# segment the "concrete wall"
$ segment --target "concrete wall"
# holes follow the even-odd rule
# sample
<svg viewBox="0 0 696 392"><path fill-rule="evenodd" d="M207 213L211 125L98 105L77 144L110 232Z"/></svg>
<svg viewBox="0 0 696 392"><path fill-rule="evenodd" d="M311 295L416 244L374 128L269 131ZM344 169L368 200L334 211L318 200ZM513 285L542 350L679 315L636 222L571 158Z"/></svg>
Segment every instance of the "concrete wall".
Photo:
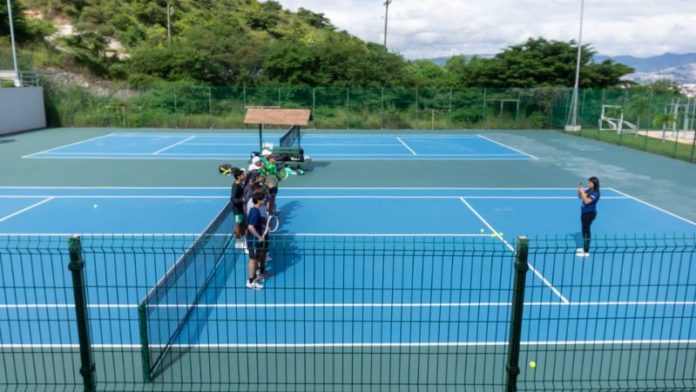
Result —
<svg viewBox="0 0 696 392"><path fill-rule="evenodd" d="M42 87L31 87L29 88L0 88L0 135L34 129L43 128L46 126L46 119L43 92Z"/></svg>

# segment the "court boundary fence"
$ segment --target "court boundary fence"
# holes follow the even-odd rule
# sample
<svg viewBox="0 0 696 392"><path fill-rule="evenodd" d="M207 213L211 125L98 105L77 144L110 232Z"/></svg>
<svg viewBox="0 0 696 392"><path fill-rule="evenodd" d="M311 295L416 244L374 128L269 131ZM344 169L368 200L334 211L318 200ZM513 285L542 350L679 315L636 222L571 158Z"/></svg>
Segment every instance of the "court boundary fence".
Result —
<svg viewBox="0 0 696 392"><path fill-rule="evenodd" d="M696 380L696 322L696 236L594 237L589 257L577 257L578 238L518 238L510 243L501 236L447 237L309 237L278 234L272 241L269 268L273 275L260 292L243 287L248 256L238 249L227 249L212 277L199 278L196 272L179 282L185 290L204 284L208 287L191 313L161 372L151 379L140 362L140 345L129 341L138 338L138 303L130 304L128 290L142 293L196 240L195 236L100 235L65 238L57 236L0 236L0 267L4 307L0 307L0 385L3 389L98 390L340 390L377 388L381 390L473 388L492 391L557 390L694 390ZM283 280L292 269L302 270L302 281ZM347 340L330 342L339 332L347 333ZM160 303L156 306L175 307L180 303ZM56 304L40 304L54 297Z"/></svg>
<svg viewBox="0 0 696 392"><path fill-rule="evenodd" d="M55 127L177 128L192 129L232 129L247 128L242 120L247 106L271 106L283 108L304 108L312 110L313 118L308 129L371 130L413 130L438 132L463 129L500 130L550 129L562 130L568 122L572 88L441 88L415 88L251 87L239 86L229 87L183 86L164 88L103 90L98 96L78 87L61 87L52 83L46 83L48 123ZM579 94L578 124L582 130L574 134L693 162L696 158L696 102L676 92L658 92L640 88L616 89L582 89ZM598 122L602 116L602 107L608 105L621 109L622 119L636 126L635 132L600 131ZM675 102L690 102L690 110L674 113Z"/></svg>

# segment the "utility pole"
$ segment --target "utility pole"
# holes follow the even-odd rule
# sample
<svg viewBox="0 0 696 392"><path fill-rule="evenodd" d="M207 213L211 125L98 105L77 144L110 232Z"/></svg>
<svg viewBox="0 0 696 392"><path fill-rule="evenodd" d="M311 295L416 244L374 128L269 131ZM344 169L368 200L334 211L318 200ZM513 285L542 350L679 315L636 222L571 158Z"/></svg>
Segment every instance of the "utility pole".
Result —
<svg viewBox="0 0 696 392"><path fill-rule="evenodd" d="M15 78L14 83L16 87L21 87L21 82L20 82L15 43L13 24L12 6L11 5L10 0L7 0L8 15L11 44L13 59Z"/></svg>
<svg viewBox="0 0 696 392"><path fill-rule="evenodd" d="M568 123L565 128L566 131L580 131L582 126L577 124L577 123L579 92L579 81L581 61L582 45L582 37L584 13L584 0L580 0L580 22L578 43L576 65L576 69L574 86Z"/></svg>
<svg viewBox="0 0 696 392"><path fill-rule="evenodd" d="M388 52L387 45L387 35L388 17L388 13L389 5L391 4L392 0L385 0L384 4L385 8L385 15L384 36L384 48L385 52Z"/></svg>

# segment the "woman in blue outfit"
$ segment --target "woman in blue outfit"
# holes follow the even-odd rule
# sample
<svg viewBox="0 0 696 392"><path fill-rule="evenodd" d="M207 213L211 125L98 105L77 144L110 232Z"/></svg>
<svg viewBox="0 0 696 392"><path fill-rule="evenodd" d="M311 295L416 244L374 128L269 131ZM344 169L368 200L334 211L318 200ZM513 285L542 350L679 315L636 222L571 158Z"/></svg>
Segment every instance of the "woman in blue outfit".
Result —
<svg viewBox="0 0 696 392"><path fill-rule="evenodd" d="M583 248L578 248L575 254L579 257L585 257L589 256L589 252L591 237L591 226L597 215L597 204L600 198L600 184L598 178L594 176L588 179L587 189L583 189L582 184L579 184L578 189L578 197L582 200L581 209L581 221L583 244Z"/></svg>

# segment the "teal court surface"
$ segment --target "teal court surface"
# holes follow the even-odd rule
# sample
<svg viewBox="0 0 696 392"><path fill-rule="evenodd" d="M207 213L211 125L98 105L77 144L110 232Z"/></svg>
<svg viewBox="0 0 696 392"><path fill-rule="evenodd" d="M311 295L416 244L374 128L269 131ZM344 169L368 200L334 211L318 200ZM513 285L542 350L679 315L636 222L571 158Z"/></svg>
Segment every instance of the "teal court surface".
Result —
<svg viewBox="0 0 696 392"><path fill-rule="evenodd" d="M288 188L281 191L278 202L282 227L277 233L270 267L274 274L261 292L244 288L247 255L231 248L222 262L224 272L199 304L205 320L196 333L182 333L177 344L211 346L326 346L502 344L506 341L509 296L513 247L517 235L550 235L570 249L550 260L530 258L530 311L559 317L549 326L525 330L543 342L650 341L696 343L696 330L685 317L661 328L640 330L618 323L611 314L642 312L694 314L696 279L694 260L668 260L646 256L639 271L607 273L618 267L602 250L600 241L594 255L583 260L573 255L578 239L577 197L574 189L470 189ZM23 236L28 242L59 241L73 233L82 233L86 244L111 250L87 260L87 283L94 328L95 347L137 346L139 342L137 303L179 257L175 251L166 258L144 253L127 264L109 252L120 247L180 247L182 253L228 201L228 189L221 188L14 188L0 188L0 241ZM2 263L2 287L36 287L31 290L0 290L0 345L9 347L60 346L78 343L68 320L72 319L70 275L60 259L38 256L28 260L19 255ZM696 224L611 188L603 190L603 211L594 228L597 236L622 232L628 239L635 235L696 234ZM666 286L652 289L619 289L643 282L662 282ZM571 313L590 311L586 326L571 322ZM587 290L588 273L604 288ZM482 308L487 309L487 322L474 329ZM370 328L355 329L355 320L371 319ZM469 261L458 260L456 256L473 249L474 257ZM337 248L332 255L320 251L327 243ZM297 322L329 318L331 323ZM490 260L485 252L497 252L501 257ZM448 219L443 220L436 210L447 211ZM350 249L349 262L340 248ZM394 326L392 317L405 320ZM362 246L364 255L353 253ZM434 250L428 257L423 250Z"/></svg>
<svg viewBox="0 0 696 392"><path fill-rule="evenodd" d="M314 159L348 160L392 160L397 159L420 160L528 160L537 158L486 136L473 134L430 134L426 135L410 134L399 135L387 134L355 134L347 135L306 133L302 138L301 145ZM66 145L60 146L26 155L26 158L94 159L247 159L251 151L259 149L259 135L252 133L236 133L232 134L214 133L156 133L116 132ZM265 133L264 141L277 144L280 134Z"/></svg>
<svg viewBox="0 0 696 392"><path fill-rule="evenodd" d="M261 291L246 288L248 256L231 241L232 223L226 213L230 180L215 171L220 161L247 161L250 150L258 150L258 135L251 132L185 131L147 132L70 129L20 135L0 148L17 152L0 158L23 177L7 177L0 191L0 379L17 389L45 385L58 390L78 389L81 384L75 300L68 255L68 237L80 235L88 316L98 390L390 390L500 390L504 387L515 290L515 262L523 235L529 239L521 333L519 390L641 390L661 388L692 391L696 377L696 260L694 216L684 198L689 195L689 169L614 147L553 132L415 134L409 132L369 134L302 134L302 146L313 159L326 163L308 174L283 181L278 199L280 229L272 235L270 273ZM580 242L579 201L574 186L590 170L604 182L589 258L575 256ZM280 134L268 131L263 138L275 144ZM327 180L341 187L320 186Z"/></svg>

